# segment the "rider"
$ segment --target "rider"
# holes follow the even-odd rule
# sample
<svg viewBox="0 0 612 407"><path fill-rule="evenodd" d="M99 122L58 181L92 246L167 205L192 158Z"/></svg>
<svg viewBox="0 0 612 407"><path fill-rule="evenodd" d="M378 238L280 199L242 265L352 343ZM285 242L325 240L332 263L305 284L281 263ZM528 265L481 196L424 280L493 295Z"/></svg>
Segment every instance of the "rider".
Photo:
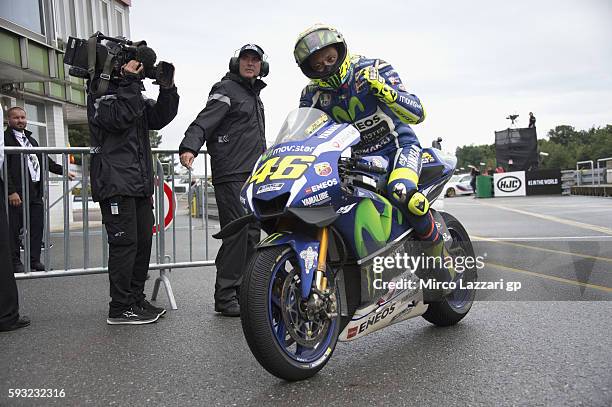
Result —
<svg viewBox="0 0 612 407"><path fill-rule="evenodd" d="M324 111L337 121L351 123L360 131L360 142L353 147L353 153L360 156L375 155L386 156L391 166L387 187L387 195L407 216L420 240L431 242L430 255L441 256L443 248L443 241L429 208L429 201L417 188L421 165L421 148L418 140L410 125L421 123L426 117L425 111L419 99L407 91L398 74L390 64L380 59L371 59L349 53L343 36L333 27L317 24L300 34L294 48L294 57L302 71L311 81L302 92L300 107L314 107Z"/></svg>

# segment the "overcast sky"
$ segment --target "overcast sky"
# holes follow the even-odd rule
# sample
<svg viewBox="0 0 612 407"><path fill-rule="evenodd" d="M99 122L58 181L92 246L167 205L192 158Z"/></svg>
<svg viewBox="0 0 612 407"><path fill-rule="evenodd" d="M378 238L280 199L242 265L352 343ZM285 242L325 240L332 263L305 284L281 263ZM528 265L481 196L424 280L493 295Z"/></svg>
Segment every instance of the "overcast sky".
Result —
<svg viewBox="0 0 612 407"><path fill-rule="evenodd" d="M211 86L225 74L229 59L244 43L258 43L268 55L272 73L264 79L269 85L261 93L266 113L266 135L269 142L274 139L287 113L297 105L300 93L307 81L295 63L292 54L295 40L300 31L317 22L333 25L344 35L351 53L384 59L393 65L409 91L420 98L427 111L427 120L413 127L423 146L429 146L434 138L442 136L444 150L454 151L458 145L494 143L494 131L507 128L510 122L504 118L511 113L519 113L518 125L526 127L530 110L536 114L538 138L543 138L551 127L565 123L581 130L612 123L612 0L417 1L259 1L133 0L130 12L131 39L145 39L156 51L159 59L173 62L176 67L176 81L181 98L178 116L162 131L164 148L177 148L188 126L205 104ZM157 90L148 82L148 95L156 98Z"/></svg>

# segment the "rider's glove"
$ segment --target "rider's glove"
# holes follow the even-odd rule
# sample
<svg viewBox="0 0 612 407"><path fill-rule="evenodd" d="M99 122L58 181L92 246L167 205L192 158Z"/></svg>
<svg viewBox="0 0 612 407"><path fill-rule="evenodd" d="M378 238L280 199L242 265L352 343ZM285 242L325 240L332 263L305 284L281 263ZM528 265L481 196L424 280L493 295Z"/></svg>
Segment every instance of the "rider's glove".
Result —
<svg viewBox="0 0 612 407"><path fill-rule="evenodd" d="M357 81L360 83L369 85L370 92L386 104L391 104L395 102L397 98L397 92L392 87L385 83L384 79L377 68L373 66L369 66L360 70L357 76Z"/></svg>

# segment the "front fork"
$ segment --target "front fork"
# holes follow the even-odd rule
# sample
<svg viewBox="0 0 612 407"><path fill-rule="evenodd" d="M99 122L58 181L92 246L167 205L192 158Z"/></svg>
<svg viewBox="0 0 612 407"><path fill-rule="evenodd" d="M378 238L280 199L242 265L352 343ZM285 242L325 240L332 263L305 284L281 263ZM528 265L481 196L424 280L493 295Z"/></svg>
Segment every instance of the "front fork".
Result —
<svg viewBox="0 0 612 407"><path fill-rule="evenodd" d="M317 263L315 282L315 287L321 292L326 292L328 283L327 278L325 275L326 269L326 261L329 239L329 231L328 227L324 227L319 230L317 238L319 242L318 265Z"/></svg>

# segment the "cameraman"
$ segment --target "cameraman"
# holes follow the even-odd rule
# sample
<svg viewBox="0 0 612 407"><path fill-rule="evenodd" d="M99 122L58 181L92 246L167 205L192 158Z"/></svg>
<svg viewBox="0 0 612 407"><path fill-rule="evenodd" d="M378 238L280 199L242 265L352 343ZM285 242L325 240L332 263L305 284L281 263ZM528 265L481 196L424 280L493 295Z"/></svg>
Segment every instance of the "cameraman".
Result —
<svg viewBox="0 0 612 407"><path fill-rule="evenodd" d="M91 184L93 201L99 201L103 220L108 235L109 251L108 263L111 301L107 320L107 324L144 324L154 322L167 311L150 304L145 298L144 289L150 258L154 218L152 208L154 187L152 154L149 137L149 130L158 130L170 123L177 113L179 99L172 75L156 81L160 88L157 101L145 99L141 93L144 66L138 61L132 60L122 66L120 75L108 83L108 88L102 96L92 91L98 88L98 78L88 82L88 116L91 138Z"/></svg>

